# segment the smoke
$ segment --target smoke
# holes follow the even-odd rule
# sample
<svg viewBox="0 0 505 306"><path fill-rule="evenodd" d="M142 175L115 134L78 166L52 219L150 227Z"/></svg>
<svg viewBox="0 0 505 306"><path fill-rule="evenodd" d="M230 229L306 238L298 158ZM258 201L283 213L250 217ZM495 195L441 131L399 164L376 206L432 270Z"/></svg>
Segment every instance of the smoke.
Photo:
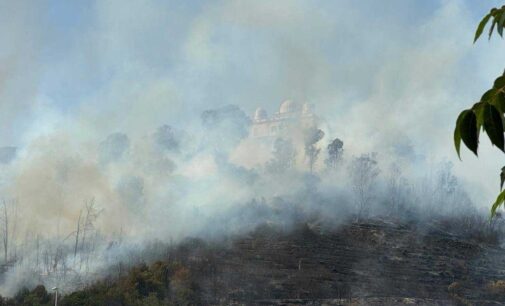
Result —
<svg viewBox="0 0 505 306"><path fill-rule="evenodd" d="M375 153L380 173L361 194L366 216L392 211L420 216L434 210L444 214L455 214L455 204L475 202L478 209L487 208L494 191L498 155L485 143L478 161L463 153L464 165L456 160L451 141L453 119L459 110L472 103L502 69L494 64L504 60L497 42L471 47L471 34L480 14L474 4L446 1L408 5L404 1L316 3L306 1L187 3L132 1L127 6L121 1L75 3L17 2L0 4L0 38L10 43L0 46L0 175L0 193L9 216L11 241L6 260L10 262L0 292L11 295L19 286L40 282L70 290L100 276L107 267L153 240L176 242L191 235L211 239L243 233L266 221L288 227L298 220L311 219L332 227L357 215L357 183L349 179L362 154ZM324 137L310 148L316 153L313 174L309 173L302 134L293 135L292 143L274 151L272 143L257 142L248 136L253 109L261 106L273 114L285 98L316 104ZM344 141L344 155L335 170L329 171L325 164L327 145L338 137ZM96 217L83 221L87 211ZM291 161L279 160L288 155L293 157ZM81 242L75 242L79 229Z"/></svg>
<svg viewBox="0 0 505 306"><path fill-rule="evenodd" d="M321 153L314 156L312 167L307 158L304 130L295 129L287 139L257 139L243 134L238 142L236 130L212 129L200 134L178 133L184 136L176 150L167 150L167 135L173 134L164 124L143 138L130 137L122 133L113 133L94 143L77 144L65 135L40 139L8 165L12 177L5 183L3 208L7 211L0 219L2 223L9 218L9 234L2 230L1 235L8 235L10 242L5 259L10 266L4 274L2 294L12 294L21 286L33 286L40 283L70 291L105 275L111 266L120 262L131 264L136 263L131 254L140 251L153 241L176 243L190 236L213 240L244 234L265 222L288 229L298 222L307 221L331 228L349 220L394 214L396 218L421 219L436 215L445 216L457 214L472 203L452 172L452 164L431 165L436 173L417 172L412 170L431 166L421 160L413 163L410 154L399 154L393 165L384 154L361 154L344 149L331 167L323 161L330 159L326 146L334 140L320 135L310 144ZM264 161L252 166L247 164L251 153L241 147L258 144L268 155ZM228 127L229 114L215 121L217 127ZM241 121L243 112L233 112L236 121L248 127L249 121ZM202 126L209 130L208 123L202 119ZM219 112L221 108L208 111Z"/></svg>
<svg viewBox="0 0 505 306"><path fill-rule="evenodd" d="M15 158L16 152L16 147L12 147L9 146L5 147L0 147L0 163L4 164L8 164L9 163Z"/></svg>

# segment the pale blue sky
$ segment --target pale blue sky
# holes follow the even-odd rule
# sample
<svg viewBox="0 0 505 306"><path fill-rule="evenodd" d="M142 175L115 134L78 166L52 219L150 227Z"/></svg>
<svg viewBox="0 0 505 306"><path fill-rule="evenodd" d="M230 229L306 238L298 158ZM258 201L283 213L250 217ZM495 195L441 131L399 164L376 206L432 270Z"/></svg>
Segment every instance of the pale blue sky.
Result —
<svg viewBox="0 0 505 306"><path fill-rule="evenodd" d="M173 75L176 69L188 72L189 68L181 64L181 48L188 37L191 27L209 11L217 10L224 5L220 2L192 1L135 1L130 10L123 2L105 1L62 1L50 0L21 4L3 3L7 7L12 6L11 10L4 10L4 14L11 15L2 23L8 23L12 18L20 31L32 32L25 38L37 40L30 55L33 64L43 66L38 81L37 93L49 96L57 109L70 110L88 96L104 87L117 75L123 76L127 73L121 69L121 63L135 60L158 76ZM356 27L356 35L366 34L372 36L367 39L360 40L356 46L361 48L374 47L377 53L387 52L389 42L395 43L395 33L402 27L406 32L429 19L446 1L362 1L358 3L351 1L287 1L286 11L297 7L307 13L301 21L309 28L317 23L318 14L325 14L324 18L331 19L331 14L335 12L335 24L327 24L325 35L317 35L312 42L320 46L309 46L319 50L321 55L326 56L330 65L337 71L342 61L357 60L361 55L365 61L370 59L366 51L342 48L348 37L341 35L331 26L342 26L338 21L343 10L352 10L352 14L359 14L360 18L345 20L349 28L345 35L353 36L352 27ZM273 41L277 39L297 40L296 34L290 24L263 25L245 27L231 23L218 24L213 40L222 41L223 53L232 52L233 57L224 63L244 69L252 75L243 81L261 83L255 77L269 72L262 70L248 71L247 66L250 62L264 57L275 62L278 48ZM470 15L471 19L475 24L493 2L457 1L458 5ZM100 34L104 27L114 35L121 35L117 50L109 47L105 50L95 49L93 44L104 43ZM385 50L380 49L373 37L379 33L387 37L387 31L392 31L389 41L380 42ZM254 3L245 1L237 14L247 14L247 6ZM220 77L234 76L239 69L231 68ZM199 83L212 83L209 75L200 75ZM107 37L105 43L109 46L114 44L114 37ZM20 51L15 44L9 51L15 53ZM155 9L157 16L150 18ZM30 70L18 73L31 74ZM220 99L227 98L214 94ZM317 33L322 28L314 28ZM208 84L212 89L216 84ZM143 15L137 20L137 14ZM107 2L111 5L100 5Z"/></svg>

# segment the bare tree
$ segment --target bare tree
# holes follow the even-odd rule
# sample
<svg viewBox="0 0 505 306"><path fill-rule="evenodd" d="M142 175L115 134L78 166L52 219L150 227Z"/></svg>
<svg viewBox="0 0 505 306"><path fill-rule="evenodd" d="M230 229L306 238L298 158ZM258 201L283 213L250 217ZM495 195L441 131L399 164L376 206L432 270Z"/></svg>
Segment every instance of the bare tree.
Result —
<svg viewBox="0 0 505 306"><path fill-rule="evenodd" d="M8 261L8 257L9 237L9 216L7 208L7 203L5 199L3 199L2 204L2 234L2 239L4 250L4 262L7 263Z"/></svg>
<svg viewBox="0 0 505 306"><path fill-rule="evenodd" d="M94 236L92 236L95 231L95 223L99 216L102 211L95 207L95 202L94 197L85 203L85 210L86 212L83 225L82 232L82 236L81 249L84 254L86 254L86 263L88 263L89 256L88 252L90 251L93 241L89 242L88 241L89 247L86 243L86 239L93 239ZM81 268L83 261L83 257L82 255L79 268Z"/></svg>
<svg viewBox="0 0 505 306"><path fill-rule="evenodd" d="M442 162L439 167L437 171L437 177L436 182L437 194L441 203L450 201L456 195L456 191L458 188L458 182L452 171L453 165L451 162Z"/></svg>
<svg viewBox="0 0 505 306"><path fill-rule="evenodd" d="M14 260L18 259L17 258L17 245L16 241L18 218L18 204L17 200L13 200L11 206L13 210L12 226L11 233L11 245L14 250Z"/></svg>
<svg viewBox="0 0 505 306"><path fill-rule="evenodd" d="M372 189L373 189L375 181L380 172L376 158L376 153L372 153L370 154L364 154L359 157L354 158L350 166L350 170L352 186L356 194L358 207L358 218L367 212L368 207L374 193Z"/></svg>
<svg viewBox="0 0 505 306"><path fill-rule="evenodd" d="M77 226L75 234L75 238L74 253L74 262L77 255L78 248L79 242L79 238L81 225L82 211L81 209L79 215L77 222Z"/></svg>
<svg viewBox="0 0 505 306"><path fill-rule="evenodd" d="M17 200L13 200L9 201L3 199L1 204L0 221L0 230L2 237L2 242L4 250L4 262L8 264L9 258L9 251L11 247L16 232L17 216ZM13 220L10 219L13 218Z"/></svg>
<svg viewBox="0 0 505 306"><path fill-rule="evenodd" d="M49 274L51 270L50 267L51 267L50 262L51 262L50 258L49 249L48 251L47 247L43 253L43 260L44 270L46 274Z"/></svg>
<svg viewBox="0 0 505 306"><path fill-rule="evenodd" d="M395 163L391 165L390 170L388 184L388 191L390 198L390 204L392 211L397 211L399 207L400 197L400 184L402 179L400 167Z"/></svg>
<svg viewBox="0 0 505 306"><path fill-rule="evenodd" d="M98 235L95 227L95 223L102 211L96 208L94 198L92 198L84 202L84 208L80 210L76 225L76 230L70 233L63 241L64 241L73 236L74 236L73 251L74 262L73 263L76 269L80 271L84 262L88 265L89 259L89 252L94 250L95 246L95 240ZM77 268L77 260L79 254L79 264ZM91 242L87 241L91 239Z"/></svg>
<svg viewBox="0 0 505 306"><path fill-rule="evenodd" d="M36 267L37 271L39 269L40 259L40 235L37 234L36 239Z"/></svg>

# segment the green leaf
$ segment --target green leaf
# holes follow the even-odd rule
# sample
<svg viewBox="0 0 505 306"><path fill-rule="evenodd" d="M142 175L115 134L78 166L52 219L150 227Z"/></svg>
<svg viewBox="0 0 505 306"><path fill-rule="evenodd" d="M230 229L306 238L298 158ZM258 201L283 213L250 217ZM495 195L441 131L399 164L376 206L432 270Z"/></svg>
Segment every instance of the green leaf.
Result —
<svg viewBox="0 0 505 306"><path fill-rule="evenodd" d="M461 121L458 127L460 132L461 138L466 146L477 156L478 140L477 118L475 114L472 110L467 110L462 113Z"/></svg>
<svg viewBox="0 0 505 306"><path fill-rule="evenodd" d="M496 211L500 205L502 205L505 199L505 191L502 191L498 196L496 200L493 204L491 210L491 217L497 216L496 215Z"/></svg>
<svg viewBox="0 0 505 306"><path fill-rule="evenodd" d="M476 42L481 35L485 27L491 16L491 13L489 13L482 19L477 28L474 39L474 43Z"/></svg>
<svg viewBox="0 0 505 306"><path fill-rule="evenodd" d="M500 150L504 151L504 142L505 144L503 124L501 116L499 112L495 106L486 102L483 108L483 118L484 122L483 124L484 128L490 139L493 144L497 146Z"/></svg>
<svg viewBox="0 0 505 306"><path fill-rule="evenodd" d="M478 102L473 105L472 109L474 112L476 116L477 122L477 131L480 132L480 130L484 123L484 114L483 116L484 110L484 106L486 102Z"/></svg>
<svg viewBox="0 0 505 306"><path fill-rule="evenodd" d="M489 35L488 39L490 39L492 35L492 33L497 22L496 18L493 18L493 20L489 31Z"/></svg>
<svg viewBox="0 0 505 306"><path fill-rule="evenodd" d="M493 88L494 89L503 89L501 88L505 87L505 76L501 76L497 78L494 83Z"/></svg>
<svg viewBox="0 0 505 306"><path fill-rule="evenodd" d="M503 27L505 24L505 11L503 11L500 16L500 18L498 22L498 26L503 28Z"/></svg>
<svg viewBox="0 0 505 306"><path fill-rule="evenodd" d="M502 167L500 175L500 181L501 179L500 186L500 190L504 189L503 188L503 186L505 182L505 166L503 167Z"/></svg>
<svg viewBox="0 0 505 306"><path fill-rule="evenodd" d="M494 15L495 22L496 20L497 31L500 36L503 37L503 23L500 22L502 19L504 15L503 11L499 10L501 11L495 16Z"/></svg>
<svg viewBox="0 0 505 306"><path fill-rule="evenodd" d="M499 92L495 97L492 104L496 106L501 113L504 113L505 111L505 93L503 92Z"/></svg>
<svg viewBox="0 0 505 306"><path fill-rule="evenodd" d="M462 118L464 114L464 110L458 117L457 119L455 128L454 133L454 143L456 151L457 151L458 157L461 161L460 150L461 140L461 136L460 129L459 129Z"/></svg>
<svg viewBox="0 0 505 306"><path fill-rule="evenodd" d="M484 93L482 97L481 96L481 101L483 102L487 102L493 99L493 98L497 91L495 88L492 88L490 89Z"/></svg>

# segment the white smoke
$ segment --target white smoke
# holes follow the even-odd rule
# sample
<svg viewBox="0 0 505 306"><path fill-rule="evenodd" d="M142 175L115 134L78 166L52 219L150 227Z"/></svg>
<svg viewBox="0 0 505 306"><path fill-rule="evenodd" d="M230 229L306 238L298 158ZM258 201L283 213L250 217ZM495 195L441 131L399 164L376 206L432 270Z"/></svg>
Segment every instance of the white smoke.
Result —
<svg viewBox="0 0 505 306"><path fill-rule="evenodd" d="M0 293L10 294L30 279L61 286L62 277L50 278L55 272L34 269L33 261L42 261L42 247L53 260L57 257L75 270L79 261L79 281L68 282L70 289L99 275L105 268L149 240L176 241L192 235L211 237L242 233L265 221L289 224L301 216L315 216L336 223L353 213L354 199L347 169L354 156L376 151L382 171L376 201L387 198L387 179L391 163L398 164L420 198L422 181L432 191L436 189L438 162L445 159L454 162L454 172L479 208L487 208L497 188L498 153L484 142L479 161L464 152L464 163L458 162L451 143L452 127L458 111L471 104L503 69L495 64L503 61L502 42L471 44L473 29L481 14L469 3L450 1L411 6L399 0L387 3L347 1L321 4L305 1L191 3L187 4L150 1L100 1L83 4L50 4L19 1L0 5L0 38L10 43L0 45L0 146L16 148L16 152L0 161L0 195L16 209L16 227L8 257L20 259L7 271ZM201 122L201 112L231 104L250 114L258 105L273 113L284 98L314 103L323 120L321 127L326 135L319 145L322 151L335 136L344 140L345 159L339 172L331 174L324 171L324 153L319 157L315 175L309 175L303 160L303 148L298 148L297 167L282 175L267 173L264 165L272 158L270 146L251 143L236 126L244 122L242 117L213 131ZM82 257L91 252L74 255L72 245L80 212L92 198L101 212L93 226L95 260L82 266ZM432 197L412 200L417 210L427 210L441 201ZM107 243L126 241L114 250ZM34 252L37 235L41 254Z"/></svg>

